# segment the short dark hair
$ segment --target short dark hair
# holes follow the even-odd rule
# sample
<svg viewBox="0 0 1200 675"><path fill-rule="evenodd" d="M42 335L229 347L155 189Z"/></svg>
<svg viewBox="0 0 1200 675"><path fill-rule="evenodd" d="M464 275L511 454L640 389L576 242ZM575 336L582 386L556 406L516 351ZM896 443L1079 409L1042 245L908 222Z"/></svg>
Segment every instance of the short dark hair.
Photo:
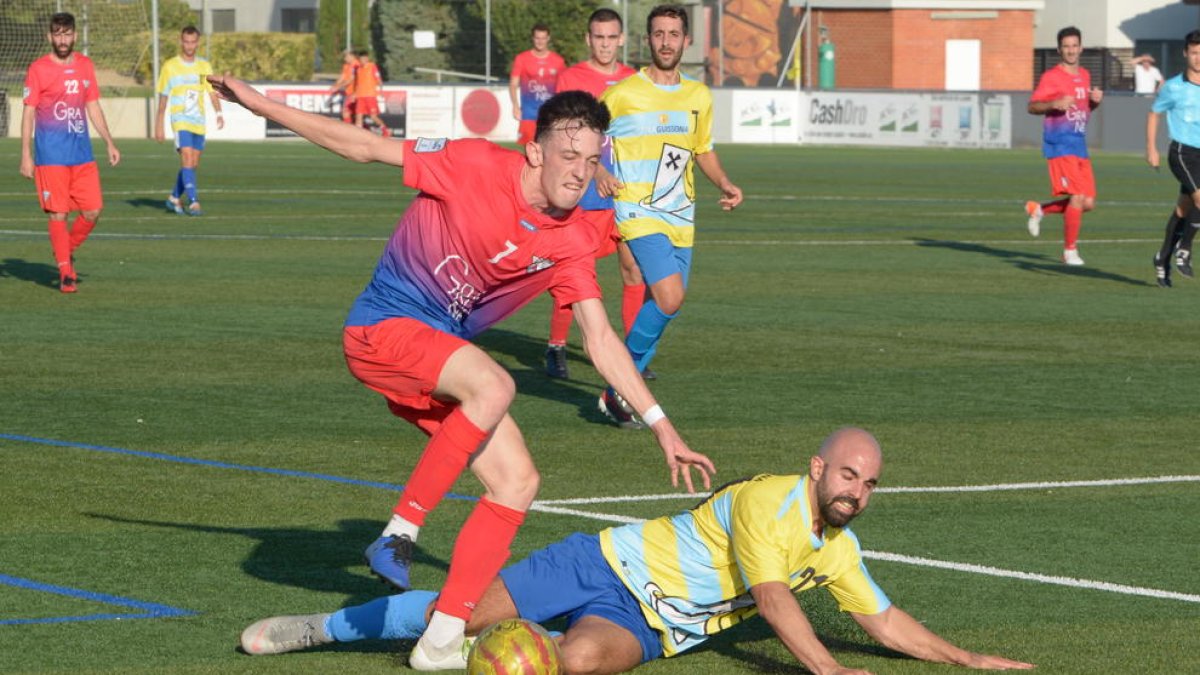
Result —
<svg viewBox="0 0 1200 675"><path fill-rule="evenodd" d="M538 22L533 25L530 32L531 37L534 33L541 32L550 33L550 29L548 25L542 22Z"/></svg>
<svg viewBox="0 0 1200 675"><path fill-rule="evenodd" d="M364 49L356 52L356 55L361 58L362 57L370 57L370 53L369 50Z"/></svg>
<svg viewBox="0 0 1200 675"><path fill-rule="evenodd" d="M584 127L592 129L601 134L606 132L611 121L611 115L606 105L587 92L575 90L556 94L543 103L538 112L535 135L535 140L540 141L561 122L574 120L579 122Z"/></svg>
<svg viewBox="0 0 1200 675"><path fill-rule="evenodd" d="M1185 52L1188 46L1200 44L1200 30L1193 30L1186 35L1184 39L1185 45Z"/></svg>
<svg viewBox="0 0 1200 675"><path fill-rule="evenodd" d="M594 11L590 16L588 20L588 24L589 32L592 23L605 23L615 21L623 27L623 19L619 13L609 8L601 8Z"/></svg>
<svg viewBox="0 0 1200 675"><path fill-rule="evenodd" d="M1071 36L1078 38L1082 44L1081 30L1074 26L1069 26L1060 30L1057 34L1057 44L1060 49L1064 38Z"/></svg>
<svg viewBox="0 0 1200 675"><path fill-rule="evenodd" d="M51 15L49 23L49 29L52 34L56 28L61 28L74 31L76 25L74 15L68 12L61 12Z"/></svg>
<svg viewBox="0 0 1200 675"><path fill-rule="evenodd" d="M195 26L190 24L181 29L181 35L200 35L199 29Z"/></svg>
<svg viewBox="0 0 1200 675"><path fill-rule="evenodd" d="M681 20L684 34L689 35L689 20L687 11L683 6L672 4L665 4L654 7L650 12L647 18L646 30L647 36L652 32L651 27L652 23L655 18L662 17L676 18Z"/></svg>

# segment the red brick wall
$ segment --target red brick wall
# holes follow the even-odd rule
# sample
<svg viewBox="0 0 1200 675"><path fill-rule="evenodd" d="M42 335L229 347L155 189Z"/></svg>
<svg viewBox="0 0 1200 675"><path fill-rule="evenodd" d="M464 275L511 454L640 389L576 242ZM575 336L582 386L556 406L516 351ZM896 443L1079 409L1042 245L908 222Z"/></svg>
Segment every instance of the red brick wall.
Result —
<svg viewBox="0 0 1200 675"><path fill-rule="evenodd" d="M814 13L817 26L826 26L835 48L837 88L943 89L945 85L945 41L949 39L977 39L981 41L981 88L985 90L1032 90L1033 50L1033 11L999 10L995 19L931 19L931 10L819 10Z"/></svg>

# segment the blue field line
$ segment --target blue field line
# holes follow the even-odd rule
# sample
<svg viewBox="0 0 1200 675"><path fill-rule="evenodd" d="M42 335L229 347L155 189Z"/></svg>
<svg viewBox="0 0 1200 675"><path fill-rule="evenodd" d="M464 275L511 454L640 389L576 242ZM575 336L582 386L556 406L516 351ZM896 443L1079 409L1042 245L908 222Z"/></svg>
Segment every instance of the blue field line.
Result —
<svg viewBox="0 0 1200 675"><path fill-rule="evenodd" d="M403 491L403 485L374 481L369 481L319 473L238 464L151 452L40 438L22 435L0 433L0 439L118 454L177 463L301 478L305 478L358 486L376 488L394 491ZM461 500L476 501L478 497L449 493L444 498Z"/></svg>
<svg viewBox="0 0 1200 675"><path fill-rule="evenodd" d="M0 584L12 586L23 589L56 594L78 599L141 610L137 613L109 613L90 615L49 617L25 619L0 619L0 625L12 625L58 623L81 621L192 616L198 612L128 598L39 582L7 575L0 573Z"/></svg>

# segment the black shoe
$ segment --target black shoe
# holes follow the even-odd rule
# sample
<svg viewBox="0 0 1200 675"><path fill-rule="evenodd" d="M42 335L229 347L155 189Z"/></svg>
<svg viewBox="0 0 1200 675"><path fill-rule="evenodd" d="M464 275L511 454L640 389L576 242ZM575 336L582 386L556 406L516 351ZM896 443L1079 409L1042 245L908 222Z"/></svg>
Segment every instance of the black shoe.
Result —
<svg viewBox="0 0 1200 675"><path fill-rule="evenodd" d="M657 380L657 373L649 368L647 368L641 372L642 376L645 381Z"/></svg>
<svg viewBox="0 0 1200 675"><path fill-rule="evenodd" d="M632 409L615 391L612 387L607 387L600 398L598 404L599 410L623 429L642 429L646 426L637 418Z"/></svg>
<svg viewBox="0 0 1200 675"><path fill-rule="evenodd" d="M1155 255L1153 259L1153 263L1156 275L1156 281L1159 286L1165 288L1171 288L1173 284L1170 278L1170 267L1168 263Z"/></svg>
<svg viewBox="0 0 1200 675"><path fill-rule="evenodd" d="M1181 275L1190 278L1194 277L1193 269L1190 260L1192 251L1184 249L1177 249L1175 253L1175 266Z"/></svg>
<svg viewBox="0 0 1200 675"><path fill-rule="evenodd" d="M561 345L550 345L545 352L546 374L549 377L559 379L569 379L569 374L567 360L566 347Z"/></svg>

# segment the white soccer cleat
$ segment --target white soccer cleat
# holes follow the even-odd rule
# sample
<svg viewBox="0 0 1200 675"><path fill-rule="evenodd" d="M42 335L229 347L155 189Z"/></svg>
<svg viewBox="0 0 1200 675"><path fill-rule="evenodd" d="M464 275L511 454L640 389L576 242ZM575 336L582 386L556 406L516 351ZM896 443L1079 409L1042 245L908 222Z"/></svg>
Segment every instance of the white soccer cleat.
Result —
<svg viewBox="0 0 1200 675"><path fill-rule="evenodd" d="M324 625L329 614L282 616L272 617L258 621L246 628L241 635L241 647L245 653L252 655L279 654L330 643L334 641L325 631Z"/></svg>
<svg viewBox="0 0 1200 675"><path fill-rule="evenodd" d="M1034 237L1040 236L1040 224L1044 214L1041 206L1038 202L1032 201L1028 201L1025 206L1028 217L1027 226L1029 234Z"/></svg>
<svg viewBox="0 0 1200 675"><path fill-rule="evenodd" d="M1080 256L1077 249L1064 249L1062 260L1066 265L1073 266L1082 266L1086 264Z"/></svg>
<svg viewBox="0 0 1200 675"><path fill-rule="evenodd" d="M422 671L463 670L467 669L467 657L474 639L459 638L443 648L432 647L423 635L418 641L410 655L409 664L413 669Z"/></svg>

